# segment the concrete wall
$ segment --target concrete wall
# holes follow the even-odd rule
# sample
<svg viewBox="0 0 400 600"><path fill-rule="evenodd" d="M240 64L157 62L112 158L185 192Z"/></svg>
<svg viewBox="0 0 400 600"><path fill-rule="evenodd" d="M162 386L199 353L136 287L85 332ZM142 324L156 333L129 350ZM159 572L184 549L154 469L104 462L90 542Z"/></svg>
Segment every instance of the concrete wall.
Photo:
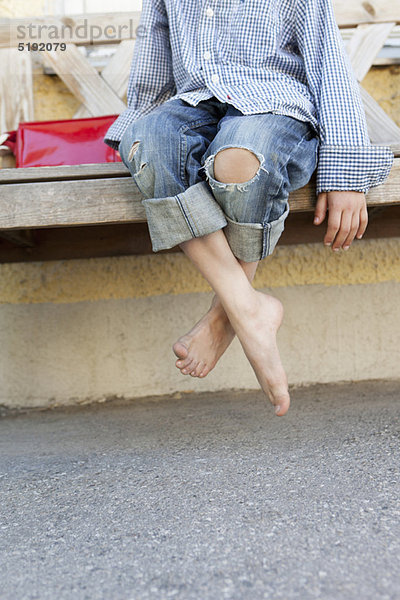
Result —
<svg viewBox="0 0 400 600"><path fill-rule="evenodd" d="M208 286L183 253L163 255L0 265L0 328L2 343L0 347L0 404L8 406L50 406L102 400L113 397L134 397L175 392L208 391L230 388L258 389L258 383L236 339L215 369L203 380L182 375L174 366L175 358L171 346L177 337L189 329L208 307L211 297ZM261 264L255 280L256 287L268 291L281 299L285 307L285 320L279 334L280 347L291 384L399 377L398 343L400 331L400 238L389 240L359 241L346 253L337 255L319 245L278 247L275 254Z"/></svg>
<svg viewBox="0 0 400 600"><path fill-rule="evenodd" d="M233 388L258 389L258 383L236 339L214 371L201 380L183 376L175 367L171 346L177 337L189 329L207 308L211 299L210 288L182 253L158 255L0 265L0 404L8 406L48 406L103 400L117 396L129 397ZM279 336L281 352L291 384L379 378L400 378L398 345L400 330L400 237L392 240L364 240L354 243L349 252L334 254L320 245L278 247L274 255L261 264L255 280L255 287L270 291L284 302L286 314ZM37 119L70 118L79 105L59 78L46 76L36 69L34 77L35 114ZM400 66L372 68L362 83L400 126ZM7 2L0 0L0 16L39 14L46 2Z"/></svg>

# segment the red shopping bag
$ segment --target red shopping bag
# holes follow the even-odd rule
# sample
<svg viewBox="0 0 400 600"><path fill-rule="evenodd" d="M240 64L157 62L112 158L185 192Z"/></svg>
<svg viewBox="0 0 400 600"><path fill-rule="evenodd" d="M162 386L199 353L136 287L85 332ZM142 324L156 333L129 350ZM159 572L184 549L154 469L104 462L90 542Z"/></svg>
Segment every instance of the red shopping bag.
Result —
<svg viewBox="0 0 400 600"><path fill-rule="evenodd" d="M77 119L20 123L17 130L6 134L7 138L1 142L12 150L16 158L16 167L24 167L52 166L103 163L121 161L119 153L104 143L103 138L107 131L118 115Z"/></svg>

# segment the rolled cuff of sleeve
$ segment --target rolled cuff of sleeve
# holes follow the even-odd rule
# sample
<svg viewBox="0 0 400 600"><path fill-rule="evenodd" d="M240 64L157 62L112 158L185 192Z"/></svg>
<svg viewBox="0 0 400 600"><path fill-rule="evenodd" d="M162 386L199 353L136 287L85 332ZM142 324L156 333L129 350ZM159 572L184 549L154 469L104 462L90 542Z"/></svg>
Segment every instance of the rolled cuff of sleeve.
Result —
<svg viewBox="0 0 400 600"><path fill-rule="evenodd" d="M330 145L320 146L317 172L316 191L317 196L320 192L337 190L368 192L370 188L382 184L388 176L393 165L394 155L390 147L384 146L355 146L349 147Z"/></svg>

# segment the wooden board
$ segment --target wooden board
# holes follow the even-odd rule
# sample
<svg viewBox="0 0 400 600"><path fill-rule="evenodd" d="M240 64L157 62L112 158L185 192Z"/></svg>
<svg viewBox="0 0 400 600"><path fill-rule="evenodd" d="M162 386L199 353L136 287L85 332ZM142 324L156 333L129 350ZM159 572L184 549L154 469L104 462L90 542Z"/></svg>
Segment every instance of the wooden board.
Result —
<svg viewBox="0 0 400 600"><path fill-rule="evenodd" d="M115 12L96 14L87 14L56 16L47 15L42 17L7 19L0 19L0 48L17 47L19 42L60 42L73 43L79 45L117 43L122 40L136 38L140 17L140 11L132 12Z"/></svg>
<svg viewBox="0 0 400 600"><path fill-rule="evenodd" d="M129 177L130 173L122 162L116 162L114 163L101 163L91 164L42 167L14 168L0 170L0 184L15 183L22 183L44 181L42 182L75 179L85 179L115 177Z"/></svg>
<svg viewBox="0 0 400 600"><path fill-rule="evenodd" d="M95 179L84 179L23 183L9 183L1 186L0 209L0 229L18 229L48 227L57 227L94 224L141 222L146 220L145 210L141 202L142 197L130 176ZM400 204L400 159L395 159L391 172L384 185L371 188L367 196L368 206ZM316 202L315 173L308 185L294 192L289 199L292 212L312 211Z"/></svg>
<svg viewBox="0 0 400 600"><path fill-rule="evenodd" d="M114 43L126 39L135 39L140 18L140 12L135 12L55 16L47 16L31 18L5 19L0 19L0 48L16 47L20 41L25 42L29 41L52 42L57 41L54 36L54 32L64 32L58 41L70 42L79 45ZM400 23L400 6L398 0L333 0L333 6L336 20L340 27L353 27L365 23L376 23L391 22ZM36 37L27 35L29 26ZM38 35L39 27L41 27L40 39Z"/></svg>
<svg viewBox="0 0 400 600"><path fill-rule="evenodd" d="M349 57L355 76L359 82L363 79L368 72L376 56L380 51L393 28L396 23L392 23L359 25L351 38L346 45L346 51ZM379 144L400 143L400 129L397 125L366 90L360 85L359 87L367 122L369 136L372 143Z"/></svg>
<svg viewBox="0 0 400 600"><path fill-rule="evenodd" d="M397 147L400 143L400 129L397 125L387 114L374 98L360 85L359 87L367 122L369 136L372 143L376 144L389 145L392 147Z"/></svg>
<svg viewBox="0 0 400 600"><path fill-rule="evenodd" d="M400 22L400 6L397 0L332 0L336 21L340 27L353 27L363 23Z"/></svg>
<svg viewBox="0 0 400 600"><path fill-rule="evenodd" d="M115 162L111 163L102 163L75 165L69 165L45 167L13 168L0 169L0 184L37 182L56 181L61 181L75 179L85 179L117 177L130 177L130 172L122 162ZM400 143L390 145L395 157L400 157Z"/></svg>
<svg viewBox="0 0 400 600"><path fill-rule="evenodd" d="M82 102L90 116L99 116L111 114L118 114L124 111L126 107L125 103L121 100L115 92L88 62L86 58L74 44L67 44L66 52L54 51L44 52L47 61L51 64L55 71L68 87L73 94Z"/></svg>
<svg viewBox="0 0 400 600"><path fill-rule="evenodd" d="M392 21L391 23L375 24L369 24L359 25L356 29L353 35L346 45L346 51L350 59L353 69L358 81L362 81L370 69L374 60L384 46L387 39L396 24Z"/></svg>
<svg viewBox="0 0 400 600"><path fill-rule="evenodd" d="M147 223L131 223L127 224L96 225L78 227L30 229L18 233L31 234L32 247L22 246L0 239L0 263L37 261L103 257L153 254ZM279 246L292 244L313 243L322 243L326 230L326 222L317 227L313 225L313 213L290 213L285 223L285 229L278 242ZM369 210L369 223L363 239L398 237L400 229L400 206L373 208ZM180 248L177 246L169 250L160 251L161 253L180 252ZM363 243L355 240L354 244ZM6 233L15 233L10 230Z"/></svg>
<svg viewBox="0 0 400 600"><path fill-rule="evenodd" d="M0 132L15 130L20 122L33 120L34 116L32 85L32 70L31 57L30 53L26 53L18 52L12 49L0 49Z"/></svg>
<svg viewBox="0 0 400 600"><path fill-rule="evenodd" d="M119 45L115 53L111 58L101 73L101 77L116 94L123 100L126 95L132 58L135 42L134 40L124 40ZM82 104L74 115L74 118L84 118L90 116L90 115L84 104Z"/></svg>

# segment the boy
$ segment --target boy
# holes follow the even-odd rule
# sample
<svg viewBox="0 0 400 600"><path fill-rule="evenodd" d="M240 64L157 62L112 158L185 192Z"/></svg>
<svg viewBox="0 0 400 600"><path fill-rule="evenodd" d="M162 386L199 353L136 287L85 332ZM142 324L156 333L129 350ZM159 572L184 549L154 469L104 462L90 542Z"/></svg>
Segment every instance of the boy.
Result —
<svg viewBox="0 0 400 600"><path fill-rule="evenodd" d="M271 254L282 232L289 209L287 199L290 192L306 185L317 166L317 200L314 223L322 224L329 208L328 228L323 242L335 251L348 250L355 237L361 238L367 226L366 191L386 180L393 162L391 148L371 146L358 86L342 41L329 0L144 0L140 23L142 34L136 41L128 89L128 107L106 133L105 142L118 150L143 195L153 252L179 245L209 283L216 294L206 315L172 346L182 373L203 378L215 365L236 334L264 392L268 395L279 417L287 413L290 402L287 379L276 343L276 335L282 321L283 309L279 300L255 290L251 284L260 260Z"/></svg>

